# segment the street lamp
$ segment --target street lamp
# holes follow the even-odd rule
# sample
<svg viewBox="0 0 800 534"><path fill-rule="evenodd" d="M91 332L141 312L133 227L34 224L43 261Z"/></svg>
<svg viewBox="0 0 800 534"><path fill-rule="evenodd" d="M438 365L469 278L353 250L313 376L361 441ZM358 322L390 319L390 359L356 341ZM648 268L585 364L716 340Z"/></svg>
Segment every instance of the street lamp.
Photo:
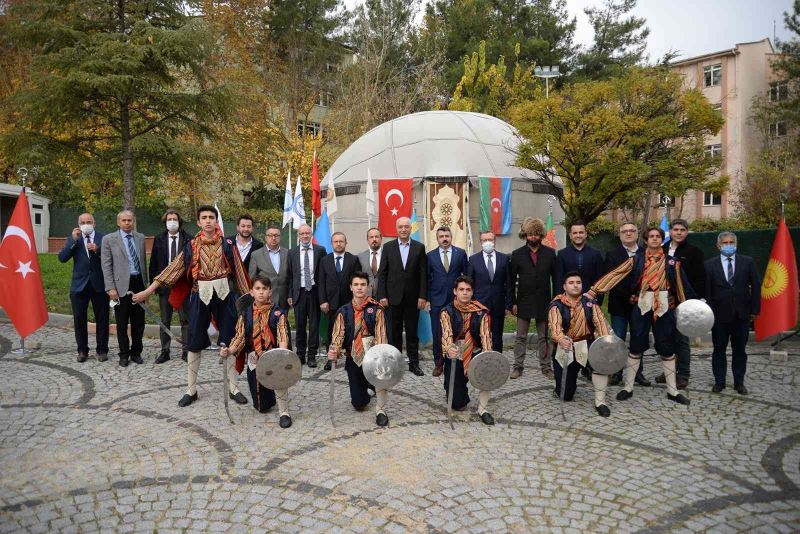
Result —
<svg viewBox="0 0 800 534"><path fill-rule="evenodd" d="M559 67L557 66L536 66L534 69L534 76L538 78L543 78L546 82L546 98L549 98L549 78L556 78L560 76Z"/></svg>

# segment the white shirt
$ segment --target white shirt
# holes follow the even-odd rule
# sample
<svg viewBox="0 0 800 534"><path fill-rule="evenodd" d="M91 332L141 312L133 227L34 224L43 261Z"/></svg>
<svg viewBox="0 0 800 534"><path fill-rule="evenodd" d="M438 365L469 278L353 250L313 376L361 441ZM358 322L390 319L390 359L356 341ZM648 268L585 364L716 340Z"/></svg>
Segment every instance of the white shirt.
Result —
<svg viewBox="0 0 800 534"><path fill-rule="evenodd" d="M487 270L488 272L488 266L489 268L488 261L491 256L492 260L493 267L496 271L497 265L497 258L495 253L494 251L490 253L488 253L484 252L483 255Z"/></svg>
<svg viewBox="0 0 800 534"><path fill-rule="evenodd" d="M453 260L453 248L451 247L444 249L440 247L439 248L440 260L442 261L442 265L446 264L445 263L445 251L447 252L447 256L448 266Z"/></svg>
<svg viewBox="0 0 800 534"><path fill-rule="evenodd" d="M308 253L309 269L311 276L311 284L313 288L314 282L314 252L313 245L310 241L308 245L309 248ZM300 261L300 268L301 286L304 282L303 274L305 267L305 256L306 256L304 248L306 246L301 243L299 247Z"/></svg>
<svg viewBox="0 0 800 534"><path fill-rule="evenodd" d="M90 252L86 246L87 244L88 246L87 240L86 242L87 237L91 239L91 243L96 244L95 239L95 230L92 230L92 231L88 236L81 233L82 238L87 256L88 257L90 257Z"/></svg>
<svg viewBox="0 0 800 534"><path fill-rule="evenodd" d="M403 266L404 270L407 263L408 256L410 251L410 241L404 242L398 239L399 249Z"/></svg>
<svg viewBox="0 0 800 534"><path fill-rule="evenodd" d="M673 257L677 248L680 245L673 240L671 240L669 244L668 251L668 256Z"/></svg>
<svg viewBox="0 0 800 534"><path fill-rule="evenodd" d="M334 269L336 269L336 265L337 261L338 258L342 258L339 262L339 268L343 270L344 266L344 253L340 254L338 254L334 253Z"/></svg>
<svg viewBox="0 0 800 534"><path fill-rule="evenodd" d="M720 257L723 269L723 273L727 281L728 258L724 255L720 255ZM731 261L732 260L731 264L732 264L733 273L735 276L736 269L736 265L735 254L730 257Z"/></svg>
<svg viewBox="0 0 800 534"><path fill-rule="evenodd" d="M274 250L270 249L266 246L267 250L268 256L276 273L280 273L280 247Z"/></svg>
<svg viewBox="0 0 800 534"><path fill-rule="evenodd" d="M240 258L244 261L247 257L251 250L253 241L251 237L245 245L242 245L239 240L237 235L236 242L237 248L239 252Z"/></svg>
<svg viewBox="0 0 800 534"><path fill-rule="evenodd" d="M371 250L373 249L368 249L368 265L362 265L362 269L368 269L371 273L371 269L373 254L373 252L377 252L376 256L376 264L379 268L382 255L382 246L376 251Z"/></svg>
<svg viewBox="0 0 800 534"><path fill-rule="evenodd" d="M180 248L179 237L179 233L177 232L174 234L167 232L168 240L167 239L168 251L167 249L168 257L168 263L171 263L175 256L172 255L172 247L173 237L176 244L176 256L181 252Z"/></svg>
<svg viewBox="0 0 800 534"><path fill-rule="evenodd" d="M627 253L629 258L634 256L638 251L639 249L638 245L634 245L634 247L633 248L629 248L624 245L623 246L624 247Z"/></svg>

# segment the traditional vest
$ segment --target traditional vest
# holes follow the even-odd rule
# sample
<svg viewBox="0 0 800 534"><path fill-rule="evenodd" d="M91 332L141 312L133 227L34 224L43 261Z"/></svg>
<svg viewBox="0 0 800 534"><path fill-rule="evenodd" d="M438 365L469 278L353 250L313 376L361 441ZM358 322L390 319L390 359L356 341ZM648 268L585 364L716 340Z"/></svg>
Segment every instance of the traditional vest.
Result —
<svg viewBox="0 0 800 534"><path fill-rule="evenodd" d="M355 335L355 316L352 301L339 309L343 316L344 324L344 336L343 347L346 348L348 354L351 352L353 340ZM376 315L380 305L369 303L364 307L363 318L362 337L375 336Z"/></svg>
<svg viewBox="0 0 800 534"><path fill-rule="evenodd" d="M473 355L476 355L483 351L480 328L483 317L486 312L482 310L471 313L470 324L470 331L473 341ZM449 314L454 342L465 338L461 330L463 330L463 320L461 312L458 311L451 302L441 310Z"/></svg>
<svg viewBox="0 0 800 534"><path fill-rule="evenodd" d="M581 302L585 316L588 329L593 335L588 337L584 336L573 338L573 341L579 341L593 337L594 330L593 315L595 302L585 296L581 296ZM565 335L569 332L571 319L571 308L559 299L555 299L551 302L550 307L557 307L562 318L562 329Z"/></svg>
<svg viewBox="0 0 800 534"><path fill-rule="evenodd" d="M248 354L254 350L252 341L253 337L253 328L254 322L253 315L253 306L249 306L243 311L245 342L245 354ZM277 328L281 317L285 315L284 311L278 304L274 304L269 312L268 325L275 341L276 345L269 349L276 348L278 339ZM287 332L288 336L289 347L291 348L291 337L290 332ZM265 336L265 341L267 340L267 336Z"/></svg>
<svg viewBox="0 0 800 534"><path fill-rule="evenodd" d="M678 277L679 276L676 266L681 262L667 255L665 261L666 276L668 285L669 301L670 308L674 308L678 304L677 299ZM645 263L645 249L640 249L635 255L631 274L632 278L635 282L634 293L638 295L641 289ZM688 283L689 282L682 281L685 298L692 298L694 295L694 291Z"/></svg>

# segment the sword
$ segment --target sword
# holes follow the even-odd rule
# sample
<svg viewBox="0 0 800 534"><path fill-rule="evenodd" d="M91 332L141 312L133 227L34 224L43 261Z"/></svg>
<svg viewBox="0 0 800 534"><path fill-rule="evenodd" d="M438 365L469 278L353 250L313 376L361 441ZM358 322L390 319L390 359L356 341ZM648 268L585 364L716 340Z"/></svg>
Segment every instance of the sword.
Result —
<svg viewBox="0 0 800 534"><path fill-rule="evenodd" d="M152 320L160 329L180 344L185 346L184 341L178 336L173 333L166 325L161 322L160 317L156 316L153 312L141 303L135 303L143 309L148 318ZM132 296L134 294L131 290L127 294Z"/></svg>
<svg viewBox="0 0 800 534"><path fill-rule="evenodd" d="M450 357L451 367L449 377L449 385L447 399L447 411L448 421L450 425L452 430L455 430L453 423L452 414L452 404L453 400L454 386L456 366L456 359Z"/></svg>
<svg viewBox="0 0 800 534"><path fill-rule="evenodd" d="M562 365L562 373L560 393L560 409L562 417L565 422L567 421L564 410L566 380L567 376L567 369L572 362L574 358L572 355L572 350L564 351L565 355L566 366Z"/></svg>
<svg viewBox="0 0 800 534"><path fill-rule="evenodd" d="M235 424L234 420L231 414L229 407L229 398L228 377L227 358L220 358L220 362L222 363L223 371L223 395L224 407L231 424ZM220 347L226 347L226 344L220 342Z"/></svg>
<svg viewBox="0 0 800 534"><path fill-rule="evenodd" d="M335 358L332 362L332 366L330 374L330 391L329 395L330 405L330 418L333 426L336 427L334 415L335 410L334 399L334 374L336 370L337 361Z"/></svg>

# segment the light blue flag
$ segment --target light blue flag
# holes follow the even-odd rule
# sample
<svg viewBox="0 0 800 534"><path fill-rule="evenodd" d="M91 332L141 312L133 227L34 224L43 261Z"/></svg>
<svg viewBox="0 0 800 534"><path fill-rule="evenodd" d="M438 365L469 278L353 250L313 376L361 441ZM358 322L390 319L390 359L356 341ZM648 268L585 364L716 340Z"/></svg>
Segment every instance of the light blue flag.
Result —
<svg viewBox="0 0 800 534"><path fill-rule="evenodd" d="M670 241L669 226L669 222L668 224L666 213L664 213L661 220L660 227L664 232L665 234L664 244Z"/></svg>
<svg viewBox="0 0 800 534"><path fill-rule="evenodd" d="M317 221L317 225L313 237L313 242L325 248L326 252L330 253L333 251L331 234L329 221L326 208L322 213L320 217Z"/></svg>
<svg viewBox="0 0 800 534"><path fill-rule="evenodd" d="M432 342L432 337L431 317L429 311L422 310L419 315L418 328L418 335L419 343L424 346ZM412 231L411 238L418 241L422 242L420 235L419 226L415 209L412 210L411 223Z"/></svg>

